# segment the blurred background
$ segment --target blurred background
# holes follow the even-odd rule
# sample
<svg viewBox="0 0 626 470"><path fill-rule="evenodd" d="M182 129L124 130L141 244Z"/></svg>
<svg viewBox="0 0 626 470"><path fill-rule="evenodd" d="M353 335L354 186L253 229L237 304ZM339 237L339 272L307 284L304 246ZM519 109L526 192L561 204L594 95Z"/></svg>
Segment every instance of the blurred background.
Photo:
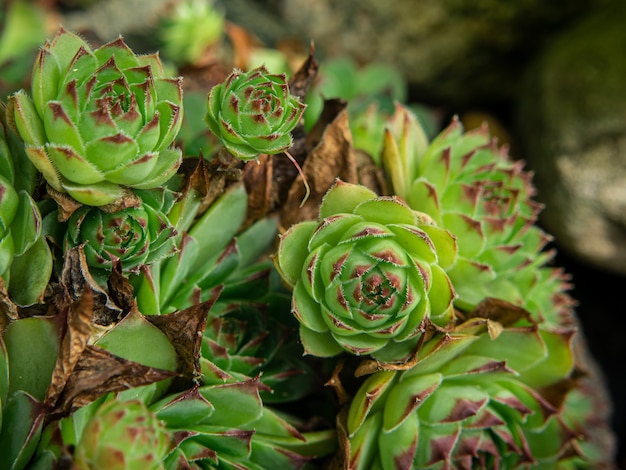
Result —
<svg viewBox="0 0 626 470"><path fill-rule="evenodd" d="M263 63L277 72L305 59L313 41L316 57L334 83L326 84L325 93L348 98L369 93L390 101L397 99L411 104L433 135L458 114L467 130L487 122L493 134L510 146L512 157L522 159L535 174L536 198L546 205L540 224L554 236L553 246L559 251L555 262L571 273L578 314L591 352L602 372L608 389L620 468L626 468L626 27L626 3L622 0L476 0L398 1L366 0L145 0L0 0L0 92L3 96L27 85L36 49L61 25L79 32L96 46L120 35L137 51L151 52L160 48L163 59L185 69L185 86L191 91L184 106L202 103L209 88L228 72L214 65L227 63L240 67Z"/></svg>

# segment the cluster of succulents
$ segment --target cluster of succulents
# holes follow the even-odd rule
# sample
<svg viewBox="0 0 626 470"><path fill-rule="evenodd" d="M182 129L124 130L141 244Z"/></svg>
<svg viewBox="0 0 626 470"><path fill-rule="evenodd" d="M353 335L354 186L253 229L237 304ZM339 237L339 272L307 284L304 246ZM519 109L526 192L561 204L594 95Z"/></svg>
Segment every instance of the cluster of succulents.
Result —
<svg viewBox="0 0 626 470"><path fill-rule="evenodd" d="M175 147L183 119L182 78L168 76L157 54L137 56L121 38L94 49L77 35L63 29L41 48L33 69L30 92L17 90L0 109L0 468L249 469L593 468L605 459L585 440L594 417L581 402L594 399L581 385L584 374L567 276L549 263L554 253L543 249L549 238L535 224L540 207L533 199L531 177L483 129L464 133L457 119L431 142L412 111L398 102L392 110L362 106L369 123L360 128L359 150L368 153L383 184L376 187L358 179L357 171L322 177L324 169L307 166L311 154L333 155L341 168L355 168L349 127L333 123L332 111L325 110L312 128L304 123L305 99L317 70L312 57L290 77L263 67L234 71L204 93L203 108L184 117L203 123L219 144L192 155ZM314 213L302 211L298 223L283 224L301 185L309 185ZM284 171L283 164L299 166L297 172ZM182 26L169 24L171 35Z"/></svg>

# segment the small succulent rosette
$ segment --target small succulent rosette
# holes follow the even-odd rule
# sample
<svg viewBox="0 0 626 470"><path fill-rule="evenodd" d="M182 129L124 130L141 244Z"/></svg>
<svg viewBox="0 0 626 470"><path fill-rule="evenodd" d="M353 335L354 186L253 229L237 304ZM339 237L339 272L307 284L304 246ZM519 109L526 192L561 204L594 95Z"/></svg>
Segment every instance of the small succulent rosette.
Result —
<svg viewBox="0 0 626 470"><path fill-rule="evenodd" d="M346 417L347 468L408 470L412 469L577 468L582 462L577 452L579 435L565 424L560 413L559 404L567 390L565 384L569 379L574 364L571 347L572 331L539 331L535 326L506 328L497 336L488 333L483 323L483 331L477 331L477 323L473 320L447 333L436 335L421 346L418 352L420 361L407 371L378 371L368 377L356 392Z"/></svg>
<svg viewBox="0 0 626 470"><path fill-rule="evenodd" d="M569 285L563 271L545 266L555 253L541 250L551 238L535 225L541 206L532 199L534 188L531 182L532 174L523 170L523 162L509 160L506 147L498 146L485 127L465 132L457 118L430 143L420 125L408 109L398 105L386 131L383 152L383 162L392 182L396 194L404 198L412 209L429 214L438 225L450 230L457 238L459 253L458 262L447 271L459 296L454 305L461 310L469 311L486 297L499 298L523 307L535 315L536 320L545 320L556 326L565 321L572 304L565 292Z"/></svg>
<svg viewBox="0 0 626 470"><path fill-rule="evenodd" d="M3 280L13 301L24 306L40 301L50 278L52 263L51 255L46 241L42 236L42 217L38 206L32 196L35 184L36 172L24 154L22 143L10 129L4 125L4 115L0 119L0 276ZM0 114L5 110L0 102Z"/></svg>
<svg viewBox="0 0 626 470"><path fill-rule="evenodd" d="M100 406L86 424L79 441L76 446L74 463L78 469L89 470L98 468L117 469L146 469L157 470L163 468L163 460L168 451L170 436L164 425L148 407L140 401L120 401L113 399Z"/></svg>
<svg viewBox="0 0 626 470"><path fill-rule="evenodd" d="M103 211L96 207L82 206L72 214L68 222L64 243L65 250L83 244L87 262L94 275L100 274L107 275L111 272L114 260L119 259L124 272L138 272L140 267L175 254L174 236L176 231L165 214L144 202L140 207L127 209L111 213Z"/></svg>
<svg viewBox="0 0 626 470"><path fill-rule="evenodd" d="M303 222L290 228L281 238L276 261L278 269L286 283L293 287L293 312L300 323L300 334L306 353L319 356L333 356L344 350L356 355L371 354L381 361L403 361L411 352L428 320L443 327L453 319L452 303L456 295L445 271L457 259L455 238L448 232L428 223L396 197L380 197L365 187L338 181L325 196L320 208L320 220Z"/></svg>
<svg viewBox="0 0 626 470"><path fill-rule="evenodd" d="M175 138L182 122L182 79L165 77L162 65L157 55L138 56L119 38L93 51L78 35L61 29L54 39L43 46L35 64L32 77L32 99L23 90L14 94L9 102L18 130L26 145L27 155L53 189L68 194L81 203L94 206L106 205L123 197L125 187L146 189L160 186L176 172L182 161L180 149L168 148Z"/></svg>
<svg viewBox="0 0 626 470"><path fill-rule="evenodd" d="M224 82L212 88L208 97L208 111L206 117L206 122L211 132L217 136L230 153L244 161L256 159L260 154L276 154L287 150L292 144L291 132L299 122L305 107L298 98L291 94L284 74L270 74L265 67L261 66L248 72L233 71Z"/></svg>

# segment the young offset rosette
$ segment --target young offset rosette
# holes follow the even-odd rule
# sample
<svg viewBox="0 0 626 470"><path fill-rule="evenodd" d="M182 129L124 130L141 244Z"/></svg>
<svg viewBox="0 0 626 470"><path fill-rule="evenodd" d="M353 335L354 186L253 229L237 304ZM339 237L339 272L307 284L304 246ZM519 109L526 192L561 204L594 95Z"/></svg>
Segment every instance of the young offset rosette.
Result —
<svg viewBox="0 0 626 470"><path fill-rule="evenodd" d="M227 150L235 156L243 160L254 160L261 154L276 154L287 150L292 144L291 132L298 123L306 106L291 94L284 74L270 74L263 66L247 72L233 71L224 82L212 88L208 97L208 110L206 121L211 131L220 139Z"/></svg>
<svg viewBox="0 0 626 470"><path fill-rule="evenodd" d="M81 470L102 469L163 469L163 460L167 454L170 437L164 425L146 405L139 401L119 401L114 399L101 405L86 424L75 450L75 467Z"/></svg>
<svg viewBox="0 0 626 470"><path fill-rule="evenodd" d="M124 187L146 189L160 186L175 173L181 162L181 151L170 147L180 127L182 118L182 79L165 77L162 65L157 55L136 56L120 37L94 51L77 35L61 29L55 38L42 47L34 67L32 78L32 99L23 90L12 96L9 106L13 113L17 128L26 144L27 155L54 190L67 193L81 203L94 206L106 205L120 199L124 194Z"/></svg>
<svg viewBox="0 0 626 470"><path fill-rule="evenodd" d="M356 393L347 413L345 446L349 460L344 467L357 470L376 469L408 470L415 469L446 469L587 468L578 455L579 435L565 424L559 410L560 393L567 393L567 387L561 386L569 380L574 364L571 347L572 331L539 331L535 326L506 328L496 337L488 333L484 324L481 331L476 331L477 324L471 320L446 334L438 334L422 344L418 352L419 362L407 371L377 371L365 380Z"/></svg>
<svg viewBox="0 0 626 470"><path fill-rule="evenodd" d="M383 162L391 178L394 191L414 209L429 214L438 225L450 230L457 238L459 253L458 262L447 271L459 296L454 305L461 310L470 310L486 297L500 298L524 307L538 318L557 325L571 316L568 311L572 303L564 292L568 288L567 277L559 270L545 266L553 255L551 251L541 251L550 238L535 223L542 206L533 200L534 188L531 183L532 174L523 170L523 162L509 160L506 147L500 147L485 127L464 133L461 123L456 119L439 135L430 144L418 122L409 110L399 105L386 131L383 152Z"/></svg>
<svg viewBox="0 0 626 470"><path fill-rule="evenodd" d="M444 269L454 263L456 256L456 241L450 233L435 226L396 197L380 197L365 187L338 181L325 196L320 208L320 220L303 222L292 227L281 237L276 263L283 278L293 289L292 311L299 321L301 339L307 353L319 356L332 356L345 350L354 354L371 354L383 361L403 361L414 347L428 320L444 326L453 318L452 303L456 295Z"/></svg>
<svg viewBox="0 0 626 470"><path fill-rule="evenodd" d="M138 272L140 267L171 255L176 251L173 236L177 233L166 216L159 210L144 202L140 207L109 213L94 207L84 206L75 211L69 219L64 244L66 249L85 243L84 248L87 263L95 271L91 274L110 273L114 259L119 259L124 272Z"/></svg>

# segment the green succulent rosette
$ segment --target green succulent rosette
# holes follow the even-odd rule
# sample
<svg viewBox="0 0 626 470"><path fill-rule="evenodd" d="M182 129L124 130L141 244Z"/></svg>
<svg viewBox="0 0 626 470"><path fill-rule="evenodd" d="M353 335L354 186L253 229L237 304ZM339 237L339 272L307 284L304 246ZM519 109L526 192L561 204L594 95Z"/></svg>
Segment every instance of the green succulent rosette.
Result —
<svg viewBox="0 0 626 470"><path fill-rule="evenodd" d="M318 356L332 356L344 350L357 355L370 354L383 361L399 361L405 359L414 347L427 321L446 326L453 317L452 303L456 295L444 270L454 263L456 256L455 238L448 232L430 224L398 198L380 197L365 187L338 181L325 196L320 208L319 221L306 221L291 227L281 238L275 263L286 283L293 287L292 311L300 323L300 335L306 352Z"/></svg>
<svg viewBox="0 0 626 470"><path fill-rule="evenodd" d="M578 457L577 452L579 435L566 425L560 413L559 404L551 402L560 383L571 375L573 368L571 344L572 330L541 331L535 326L505 328L497 335L491 334L482 319L474 319L446 333L437 334L422 345L418 352L419 362L407 371L378 371L368 377L356 392L346 417L347 469L471 469L560 468L561 463Z"/></svg>
<svg viewBox="0 0 626 470"><path fill-rule="evenodd" d="M509 160L506 147L500 147L485 127L464 133L461 123L456 119L430 143L413 113L397 104L396 112L386 128L382 158L395 192L414 209L428 214L440 226L450 230L457 238L459 253L458 261L447 271L458 295L455 306L469 312L485 298L490 297L502 299L523 307L531 312L537 320L544 320L556 325L570 322L572 301L565 292L569 286L568 277L562 271L545 265L555 254L551 251L541 251L551 238L534 224L542 206L533 200L534 188L531 182L532 174L523 170L523 162Z"/></svg>
<svg viewBox="0 0 626 470"><path fill-rule="evenodd" d="M112 213L103 211L96 207L82 206L73 213L68 221L64 242L65 251L84 243L84 251L88 265L97 272L110 273L115 259L120 260L123 272L137 273L141 267L175 254L174 238L176 231L164 213L144 202L140 207L126 209Z"/></svg>
<svg viewBox="0 0 626 470"><path fill-rule="evenodd" d="M74 463L78 469L84 470L101 469L163 469L162 462L167 453L170 440L170 436L161 420L140 401L136 400L130 401L109 400L99 407L87 423L76 446L74 457Z"/></svg>
<svg viewBox="0 0 626 470"><path fill-rule="evenodd" d="M198 0L184 0L176 5L171 15L164 18L159 28L159 33L163 43L163 51L168 58L181 65L188 64L196 64L202 61L203 56L209 47L219 43L224 33L224 14L216 8L212 1Z"/></svg>
<svg viewBox="0 0 626 470"><path fill-rule="evenodd" d="M54 190L68 194L81 203L93 206L107 205L124 196L124 188L148 189L160 186L176 172L181 162L181 150L168 148L175 138L182 121L182 79L165 77L162 65L157 55L138 56L119 38L95 50L77 35L61 29L52 41L46 43L40 51L33 70L31 91L32 99L22 90L10 97L9 107L12 111L17 128L25 143L28 157Z"/></svg>
<svg viewBox="0 0 626 470"><path fill-rule="evenodd" d="M22 143L12 130L5 125L4 104L0 104L0 277L4 280L13 301L22 306L34 304L41 300L44 291L49 281L52 268L51 254L46 241L42 237L42 216L39 208L32 196L35 185L36 172L24 154Z"/></svg>
<svg viewBox="0 0 626 470"><path fill-rule="evenodd" d="M208 111L206 117L206 122L211 132L219 138L227 150L235 156L245 161L255 159L261 154L276 154L287 150L292 144L291 132L298 123L304 111L305 105L300 102L298 98L290 94L289 87L284 74L271 74L262 66L247 72L233 71L224 82L212 88L208 97Z"/></svg>

